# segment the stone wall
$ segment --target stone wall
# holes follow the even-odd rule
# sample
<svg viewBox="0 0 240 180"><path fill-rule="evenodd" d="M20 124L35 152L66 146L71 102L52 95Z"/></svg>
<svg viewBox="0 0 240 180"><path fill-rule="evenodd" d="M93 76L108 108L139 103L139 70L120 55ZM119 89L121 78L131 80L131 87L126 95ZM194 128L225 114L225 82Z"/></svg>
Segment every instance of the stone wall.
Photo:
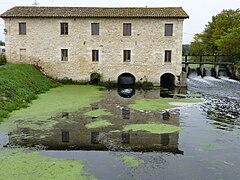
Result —
<svg viewBox="0 0 240 180"><path fill-rule="evenodd" d="M4 20L7 31L6 38L6 54L8 63L32 63L40 65L49 76L60 79L67 77L76 80L89 81L91 72L97 72L101 73L103 81L117 81L118 76L124 73L131 73L136 77L136 81L145 80L152 82L159 86L161 76L165 73L171 73L177 77L181 74L182 42L183 19L137 18L8 18ZM123 23L132 23L132 36L123 36ZM173 23L173 36L164 36L164 25L167 23ZM26 22L27 26L27 35L19 35L18 22ZM91 23L100 23L100 35L91 35ZM60 23L67 22L69 28L68 35L60 35ZM165 50L172 50L172 59L171 63L164 63L164 54ZM131 50L131 62L123 62L123 50ZM61 61L61 49L68 49L68 62ZM99 50L99 62L92 62L92 50Z"/></svg>

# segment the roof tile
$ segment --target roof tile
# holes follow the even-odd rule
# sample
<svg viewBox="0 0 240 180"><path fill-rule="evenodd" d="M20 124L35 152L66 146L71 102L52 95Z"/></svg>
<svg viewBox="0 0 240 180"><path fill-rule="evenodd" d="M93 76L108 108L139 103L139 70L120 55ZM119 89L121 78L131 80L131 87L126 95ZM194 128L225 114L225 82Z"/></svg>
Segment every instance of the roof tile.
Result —
<svg viewBox="0 0 240 180"><path fill-rule="evenodd" d="M75 17L88 18L86 17L92 18L101 17L118 18L122 17L129 18L189 18L188 14L180 7L167 7L159 8L161 7L153 8L147 8L149 7L143 8L137 7L133 8L119 7L114 8L92 7L51 7L31 6L17 6L8 10L0 15L0 17L4 18L23 17L35 18L40 17L48 18L65 17Z"/></svg>

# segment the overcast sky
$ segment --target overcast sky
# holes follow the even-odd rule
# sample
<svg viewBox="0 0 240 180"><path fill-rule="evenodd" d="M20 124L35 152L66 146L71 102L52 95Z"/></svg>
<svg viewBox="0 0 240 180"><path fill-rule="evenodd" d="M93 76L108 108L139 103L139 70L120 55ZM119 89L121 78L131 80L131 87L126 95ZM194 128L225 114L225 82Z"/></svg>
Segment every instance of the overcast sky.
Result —
<svg viewBox="0 0 240 180"><path fill-rule="evenodd" d="M212 16L218 14L224 9L235 9L240 8L240 0L36 0L41 6L79 6L110 7L169 7L182 7L189 14L190 18L185 20L184 25L184 32L183 43L185 44L191 42L194 34L202 32L206 24L210 21ZM0 14L4 12L12 7L17 6L29 6L33 4L35 0L0 0ZM4 26L4 22L0 17L0 40L4 40L4 36L3 32Z"/></svg>

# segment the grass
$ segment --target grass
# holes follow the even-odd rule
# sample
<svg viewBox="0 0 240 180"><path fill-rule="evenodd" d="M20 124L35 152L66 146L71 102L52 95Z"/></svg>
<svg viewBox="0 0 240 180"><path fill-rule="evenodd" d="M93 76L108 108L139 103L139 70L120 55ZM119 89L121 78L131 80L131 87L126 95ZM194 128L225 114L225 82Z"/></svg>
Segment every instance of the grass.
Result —
<svg viewBox="0 0 240 180"><path fill-rule="evenodd" d="M126 125L123 129L123 131L145 131L155 134L174 133L173 132L181 131L180 130L180 128L176 126L167 124L154 123L151 123L147 124L134 124Z"/></svg>
<svg viewBox="0 0 240 180"><path fill-rule="evenodd" d="M135 157L133 156L125 155L119 158L116 159L119 160L125 163L125 165L126 163L128 167L133 168L138 167L139 165L144 163L144 160L139 160Z"/></svg>
<svg viewBox="0 0 240 180"><path fill-rule="evenodd" d="M24 151L24 149L0 149L0 179L25 179L32 180L36 179L40 180L44 180L49 179L47 180L63 179L74 180L93 179L97 179L90 175L85 172L83 162L81 161L66 160L53 158L42 156L36 151Z"/></svg>
<svg viewBox="0 0 240 180"><path fill-rule="evenodd" d="M56 87L60 84L47 78L41 73L32 65L20 64L8 64L0 67L0 121L8 117L9 113L15 110L19 109L23 107L27 107L29 103L33 100L37 98L37 94L39 94L47 91L51 88Z"/></svg>
<svg viewBox="0 0 240 180"><path fill-rule="evenodd" d="M105 115L112 115L112 113L106 111L106 109L96 109L98 110L93 110L86 113L84 115L92 117L99 117Z"/></svg>
<svg viewBox="0 0 240 180"><path fill-rule="evenodd" d="M106 127L112 125L113 125L113 124L106 120L99 119L97 120L85 125L86 128L91 129L95 128Z"/></svg>

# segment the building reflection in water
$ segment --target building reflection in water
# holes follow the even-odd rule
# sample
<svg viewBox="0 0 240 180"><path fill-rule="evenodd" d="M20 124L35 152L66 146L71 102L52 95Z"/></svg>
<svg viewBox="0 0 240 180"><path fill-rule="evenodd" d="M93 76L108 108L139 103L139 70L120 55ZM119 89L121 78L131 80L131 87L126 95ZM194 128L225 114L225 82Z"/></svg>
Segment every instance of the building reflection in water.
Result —
<svg viewBox="0 0 240 180"><path fill-rule="evenodd" d="M169 134L154 134L144 131L140 131L132 132L134 131L124 132L122 131L123 127L130 124L145 124L149 122L154 122L174 125L179 127L179 111L175 109L173 110L155 112L147 111L139 111L128 108L130 102L128 98L124 98L118 95L118 91L109 91L108 93L101 102L94 104L89 107L73 113L69 113L67 118L65 118L60 114L52 119L60 119L64 122L56 125L54 129L47 135L48 132L40 132L29 129L19 129L10 135L10 144L15 144L25 146L33 146L41 144L47 147L47 149L54 150L74 149L75 150L101 150L124 151L135 151L146 152L157 151L170 152L180 154L184 152L178 149L178 145L179 133L177 132ZM87 129L85 125L96 120L97 117L89 117L83 114L96 109L104 109L112 114L99 117L102 119L107 120L113 124L109 126L102 128ZM146 98L159 98L159 91L153 91L149 92L143 91L136 91L134 97L139 99ZM27 138L23 138L24 133ZM45 136L45 138L40 138Z"/></svg>

